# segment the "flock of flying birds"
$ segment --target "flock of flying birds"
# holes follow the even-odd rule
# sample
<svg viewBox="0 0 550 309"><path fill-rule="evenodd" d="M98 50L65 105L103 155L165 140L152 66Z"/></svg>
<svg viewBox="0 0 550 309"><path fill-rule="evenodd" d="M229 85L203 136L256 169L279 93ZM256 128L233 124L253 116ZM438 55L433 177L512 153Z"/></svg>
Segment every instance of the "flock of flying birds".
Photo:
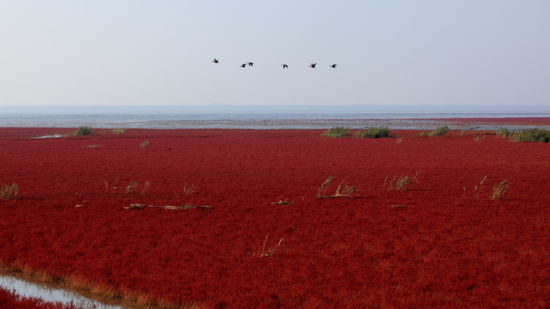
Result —
<svg viewBox="0 0 550 309"><path fill-rule="evenodd" d="M251 67L255 66L253 62L248 62L240 65L241 68L246 68L247 66ZM313 69L314 69L317 67L317 63L312 63L308 66ZM220 62L217 58L213 58L212 62L216 64L217 64ZM288 69L289 66L286 64L281 64L283 70L284 69ZM329 66L334 69L336 68L337 64L333 64Z"/></svg>

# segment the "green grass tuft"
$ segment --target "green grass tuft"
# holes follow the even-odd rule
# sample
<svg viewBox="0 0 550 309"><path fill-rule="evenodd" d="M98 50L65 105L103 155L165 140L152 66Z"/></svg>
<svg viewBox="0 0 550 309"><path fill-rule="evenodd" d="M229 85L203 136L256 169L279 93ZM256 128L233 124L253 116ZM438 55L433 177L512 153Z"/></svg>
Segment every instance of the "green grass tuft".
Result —
<svg viewBox="0 0 550 309"><path fill-rule="evenodd" d="M512 132L506 128L502 128L498 130L497 129L496 134L504 137L508 137L512 136L513 132Z"/></svg>
<svg viewBox="0 0 550 309"><path fill-rule="evenodd" d="M440 127L428 133L428 136L443 136L447 134L449 130L449 127L447 126L442 126L444 127Z"/></svg>
<svg viewBox="0 0 550 309"><path fill-rule="evenodd" d="M335 138L350 136L350 130L346 128L340 127L334 127L323 132L322 135L323 136Z"/></svg>
<svg viewBox="0 0 550 309"><path fill-rule="evenodd" d="M390 132L388 128L384 127L379 127L381 128L370 128L365 131L359 133L359 137L368 138L381 138L390 137Z"/></svg>
<svg viewBox="0 0 550 309"><path fill-rule="evenodd" d="M87 136L92 135L92 128L87 126L82 126L84 127L79 127L73 134L73 135L78 136Z"/></svg>

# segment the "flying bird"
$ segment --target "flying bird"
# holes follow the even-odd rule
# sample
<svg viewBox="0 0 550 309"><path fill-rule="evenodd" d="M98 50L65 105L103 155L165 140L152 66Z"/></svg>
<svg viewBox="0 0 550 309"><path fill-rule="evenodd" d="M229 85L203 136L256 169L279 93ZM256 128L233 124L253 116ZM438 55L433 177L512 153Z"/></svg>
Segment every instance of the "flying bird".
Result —
<svg viewBox="0 0 550 309"><path fill-rule="evenodd" d="M288 69L288 65L286 64L282 64L282 68L284 69Z"/></svg>
<svg viewBox="0 0 550 309"><path fill-rule="evenodd" d="M333 64L329 67L333 68L336 68L337 64Z"/></svg>
<svg viewBox="0 0 550 309"><path fill-rule="evenodd" d="M254 63L252 62L248 62L248 66L251 67L253 67Z"/></svg>
<svg viewBox="0 0 550 309"><path fill-rule="evenodd" d="M216 64L219 63L219 60L215 58L211 61Z"/></svg>
<svg viewBox="0 0 550 309"><path fill-rule="evenodd" d="M311 63L309 67L312 68L316 68L317 63Z"/></svg>
<svg viewBox="0 0 550 309"><path fill-rule="evenodd" d="M247 64L245 63L240 65L241 68L245 68Z"/></svg>

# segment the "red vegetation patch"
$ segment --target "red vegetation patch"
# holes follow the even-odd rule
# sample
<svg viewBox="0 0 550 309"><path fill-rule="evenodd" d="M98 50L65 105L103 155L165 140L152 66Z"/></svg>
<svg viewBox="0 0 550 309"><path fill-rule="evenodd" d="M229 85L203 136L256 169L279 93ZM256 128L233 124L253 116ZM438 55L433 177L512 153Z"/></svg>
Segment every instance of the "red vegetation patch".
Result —
<svg viewBox="0 0 550 309"><path fill-rule="evenodd" d="M550 148L548 144L515 143L495 135L476 141L473 132L437 137L419 137L416 131L396 131L398 139L324 138L315 130L130 130L119 136L99 129L94 136L31 140L28 136L60 133L61 129L0 129L0 184L17 183L20 189L18 200L0 200L0 260L4 266L30 269L74 285L94 284L96 293L127 296L134 301L201 305L220 308L312 308L409 307L432 308L545 308L548 304L550 270L548 263L550 184ZM335 186L343 182L354 186L353 198L316 198L318 188L330 176L334 176ZM418 180L407 185L405 190L388 190L383 181L413 175ZM493 185L507 179L509 186L501 200L491 200ZM144 140L151 141L148 148L139 147Z"/></svg>

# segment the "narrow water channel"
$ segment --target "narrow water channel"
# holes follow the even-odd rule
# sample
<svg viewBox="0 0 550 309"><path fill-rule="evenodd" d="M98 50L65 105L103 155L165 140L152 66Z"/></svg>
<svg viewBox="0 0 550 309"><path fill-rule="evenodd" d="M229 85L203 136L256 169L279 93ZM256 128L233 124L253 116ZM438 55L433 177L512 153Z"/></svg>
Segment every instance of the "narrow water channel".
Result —
<svg viewBox="0 0 550 309"><path fill-rule="evenodd" d="M60 303L64 305L72 305L78 308L89 309L87 308L100 309L121 309L124 307L111 305L106 305L91 299L84 297L73 292L61 289L48 287L19 279L11 276L0 275L0 289L11 291L18 296L22 298L33 298L40 299L45 302L52 303Z"/></svg>

